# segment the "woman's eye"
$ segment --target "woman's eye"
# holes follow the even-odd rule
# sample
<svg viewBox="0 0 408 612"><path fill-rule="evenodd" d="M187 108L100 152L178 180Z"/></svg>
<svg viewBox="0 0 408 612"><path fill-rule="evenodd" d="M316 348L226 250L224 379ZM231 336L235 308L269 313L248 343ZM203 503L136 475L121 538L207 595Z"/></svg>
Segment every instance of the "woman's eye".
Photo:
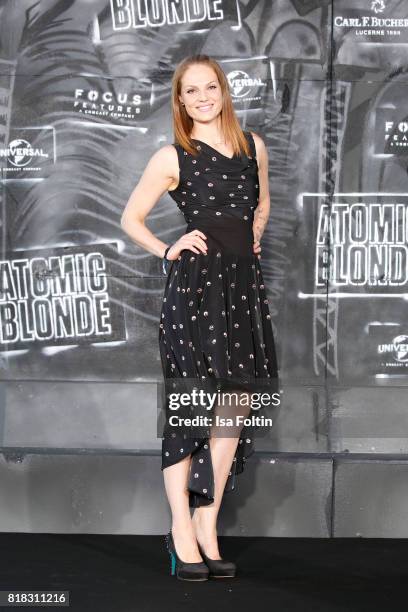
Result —
<svg viewBox="0 0 408 612"><path fill-rule="evenodd" d="M187 94L193 93L194 90L189 89L188 91L187 89ZM210 88L215 88L218 86L214 85L211 85Z"/></svg>

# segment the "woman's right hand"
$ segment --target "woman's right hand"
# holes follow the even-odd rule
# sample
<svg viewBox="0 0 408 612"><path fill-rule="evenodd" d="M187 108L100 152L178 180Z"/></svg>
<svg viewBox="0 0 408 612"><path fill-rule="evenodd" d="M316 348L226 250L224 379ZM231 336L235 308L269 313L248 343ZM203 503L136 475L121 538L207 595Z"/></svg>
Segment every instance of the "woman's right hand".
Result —
<svg viewBox="0 0 408 612"><path fill-rule="evenodd" d="M199 253L201 252L205 254L207 253L207 244L205 243L206 237L204 233L197 229L195 229L190 232L183 234L171 247L167 253L167 259L171 261L176 260L179 256L182 250L188 249L195 253Z"/></svg>

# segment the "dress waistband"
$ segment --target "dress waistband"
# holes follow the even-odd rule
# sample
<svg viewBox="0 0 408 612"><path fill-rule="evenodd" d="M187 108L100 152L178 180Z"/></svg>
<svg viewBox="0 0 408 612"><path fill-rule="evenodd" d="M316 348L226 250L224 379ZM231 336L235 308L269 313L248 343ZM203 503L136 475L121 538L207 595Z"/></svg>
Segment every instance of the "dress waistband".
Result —
<svg viewBox="0 0 408 612"><path fill-rule="evenodd" d="M215 223L214 220L193 220L187 224L185 234L195 229L202 231L206 236L208 249L213 248L236 255L249 256L253 254L253 236L252 223L249 221L241 221L240 219L222 218L220 217Z"/></svg>

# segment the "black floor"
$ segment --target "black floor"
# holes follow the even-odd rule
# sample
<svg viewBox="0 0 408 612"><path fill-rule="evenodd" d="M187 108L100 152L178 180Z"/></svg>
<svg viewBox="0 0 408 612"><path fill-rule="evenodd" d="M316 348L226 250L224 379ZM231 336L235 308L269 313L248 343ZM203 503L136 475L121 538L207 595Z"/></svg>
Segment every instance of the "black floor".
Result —
<svg viewBox="0 0 408 612"><path fill-rule="evenodd" d="M0 534L0 590L70 590L70 606L58 609L103 612L171 612L178 610L217 612L229 609L253 612L260 610L279 612L322 612L359 610L363 611L384 610L394 612L407 598L408 571L407 562L408 540L382 539L236 538L219 537L220 548L225 558L230 558L238 564L239 574L234 579L212 580L200 583L183 582L170 575L170 559L162 536L61 535L53 534L8 534ZM1 610L10 611L12 607L0 607ZM24 609L44 609L37 606Z"/></svg>

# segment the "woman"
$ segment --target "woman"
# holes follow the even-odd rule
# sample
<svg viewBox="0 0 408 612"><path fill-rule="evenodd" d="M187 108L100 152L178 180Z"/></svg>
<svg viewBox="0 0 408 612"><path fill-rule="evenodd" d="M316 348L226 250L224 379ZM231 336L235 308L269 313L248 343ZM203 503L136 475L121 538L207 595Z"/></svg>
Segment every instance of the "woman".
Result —
<svg viewBox="0 0 408 612"><path fill-rule="evenodd" d="M167 393L190 383L221 391L235 389L241 394L227 410L221 401L210 414L250 416L251 408L241 406L238 400L244 390L258 391L261 385L276 392L279 385L274 341L260 263L260 240L269 216L268 157L263 140L255 133L242 131L235 114L226 77L218 63L205 55L196 55L183 60L174 71L172 86L173 123L176 143L162 147L151 158L122 215L122 226L128 235L148 251L162 258L167 279L160 320L159 345ZM235 564L221 558L217 540L217 518L224 491L233 490L236 475L243 471L246 458L254 451L251 425L219 426L212 420L204 432L170 425L167 419L162 444L162 465L165 487L172 513L172 527L166 539L172 562L172 573L181 579L204 580L209 577L233 577L236 571ZM186 232L171 246L163 242L146 229L144 221L153 206L167 190L187 220ZM182 414L193 414L190 403ZM191 518L190 507L196 508Z"/></svg>

